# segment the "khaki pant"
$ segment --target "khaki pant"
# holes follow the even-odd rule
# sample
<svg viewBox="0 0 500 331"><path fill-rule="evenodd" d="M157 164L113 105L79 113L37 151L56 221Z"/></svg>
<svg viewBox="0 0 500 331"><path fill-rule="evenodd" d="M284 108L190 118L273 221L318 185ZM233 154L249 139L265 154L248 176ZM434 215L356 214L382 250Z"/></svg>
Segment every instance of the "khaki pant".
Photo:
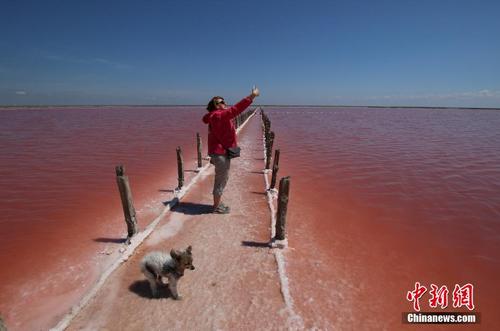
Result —
<svg viewBox="0 0 500 331"><path fill-rule="evenodd" d="M225 155L210 154L211 158L209 162L215 166L215 178L214 182L213 195L221 196L227 183L229 176L230 163L230 159Z"/></svg>

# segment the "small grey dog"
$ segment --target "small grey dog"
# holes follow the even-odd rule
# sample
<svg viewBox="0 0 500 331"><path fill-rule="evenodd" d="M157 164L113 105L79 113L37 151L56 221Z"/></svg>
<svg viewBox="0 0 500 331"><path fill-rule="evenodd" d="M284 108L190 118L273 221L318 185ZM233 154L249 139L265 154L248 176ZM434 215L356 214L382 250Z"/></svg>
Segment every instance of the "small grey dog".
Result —
<svg viewBox="0 0 500 331"><path fill-rule="evenodd" d="M187 269L194 270L192 254L192 247L188 246L186 250L180 251L172 249L170 254L156 251L147 254L141 261L141 270L148 280L154 297L159 297L159 287L163 286L162 277L168 278L168 286L173 298L177 300L181 299L177 290L177 282L184 274L184 270Z"/></svg>

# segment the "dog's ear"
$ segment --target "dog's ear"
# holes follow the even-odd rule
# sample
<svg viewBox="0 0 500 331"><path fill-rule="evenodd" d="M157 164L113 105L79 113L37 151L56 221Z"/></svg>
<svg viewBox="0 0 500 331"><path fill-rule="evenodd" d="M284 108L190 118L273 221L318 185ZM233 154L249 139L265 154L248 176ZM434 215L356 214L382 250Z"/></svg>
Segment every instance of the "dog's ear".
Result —
<svg viewBox="0 0 500 331"><path fill-rule="evenodd" d="M180 253L174 249L172 249L170 253L170 254L173 259L178 260L180 257Z"/></svg>
<svg viewBox="0 0 500 331"><path fill-rule="evenodd" d="M189 254L191 254L192 250L192 246L191 245L187 247L186 252Z"/></svg>

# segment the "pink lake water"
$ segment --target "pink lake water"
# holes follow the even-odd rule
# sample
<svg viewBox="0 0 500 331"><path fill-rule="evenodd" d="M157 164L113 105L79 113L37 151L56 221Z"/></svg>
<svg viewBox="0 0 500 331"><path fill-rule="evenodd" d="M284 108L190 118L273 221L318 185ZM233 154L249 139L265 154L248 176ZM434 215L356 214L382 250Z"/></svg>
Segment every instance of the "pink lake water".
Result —
<svg viewBox="0 0 500 331"><path fill-rule="evenodd" d="M176 146L182 146L187 177L196 169L196 131L206 137L206 128L200 118L207 111L202 107L73 107L69 108L34 108L4 109L0 111L0 206L2 213L0 220L0 262L0 314L6 318L9 329L45 329L58 321L71 305L75 303L97 278L106 265L105 261L110 251L119 247L127 235L115 175L115 165L123 164L130 181L140 229L146 227L164 208L163 202L171 199L173 188L177 187Z"/></svg>
<svg viewBox="0 0 500 331"><path fill-rule="evenodd" d="M481 313L481 324L470 328L494 329L500 322L497 300L500 292L500 167L500 110L291 107L270 107L265 109L276 135L275 147L281 149L280 176L290 175L292 179L288 219L289 249L285 254L294 308L308 329L437 329L433 326L402 325L401 314L412 310L412 304L405 299L417 280L428 288L431 283L448 286L451 293L455 284L473 283L475 311ZM70 304L78 300L102 271L109 250L119 247L126 233L113 167L123 163L130 180L140 224L143 229L163 208L162 202L169 200L177 183L175 146L183 147L187 171L195 169L195 134L200 131L204 139L207 131L200 118L206 111L201 107L106 107L6 109L0 111L0 204L2 211L0 225L0 314L6 318L9 329L18 330L44 328L55 324ZM421 300L422 311L441 311L429 308L425 294ZM451 296L448 311L467 311L464 307L453 310Z"/></svg>
<svg viewBox="0 0 500 331"><path fill-rule="evenodd" d="M454 286L470 283L474 286L474 312L481 313L481 323L472 329L496 329L500 323L498 299L500 292L500 124L500 110L454 109L418 109L269 107L265 110L271 120L276 136L274 147L281 150L279 175L291 175L291 194L287 221L291 251L286 254L292 295L297 313L302 316L307 328L368 330L439 329L438 325L402 325L402 312L413 312L413 303L406 300L407 292L413 290L417 281L429 289L420 300L421 312L468 311L466 307L452 308ZM449 306L445 309L429 307L430 284L446 285L449 291ZM461 325L469 330L472 325ZM452 327L444 324L443 330Z"/></svg>

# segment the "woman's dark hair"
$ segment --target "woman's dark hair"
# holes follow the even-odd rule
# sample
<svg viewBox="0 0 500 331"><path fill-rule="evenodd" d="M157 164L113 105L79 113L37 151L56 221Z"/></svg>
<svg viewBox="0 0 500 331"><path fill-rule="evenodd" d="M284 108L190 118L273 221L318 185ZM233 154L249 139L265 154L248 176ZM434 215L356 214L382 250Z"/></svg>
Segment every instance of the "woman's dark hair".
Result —
<svg viewBox="0 0 500 331"><path fill-rule="evenodd" d="M206 109L210 112L216 110L216 105L217 107L216 101L221 99L223 100L225 99L219 96L216 96L212 98L208 104Z"/></svg>

